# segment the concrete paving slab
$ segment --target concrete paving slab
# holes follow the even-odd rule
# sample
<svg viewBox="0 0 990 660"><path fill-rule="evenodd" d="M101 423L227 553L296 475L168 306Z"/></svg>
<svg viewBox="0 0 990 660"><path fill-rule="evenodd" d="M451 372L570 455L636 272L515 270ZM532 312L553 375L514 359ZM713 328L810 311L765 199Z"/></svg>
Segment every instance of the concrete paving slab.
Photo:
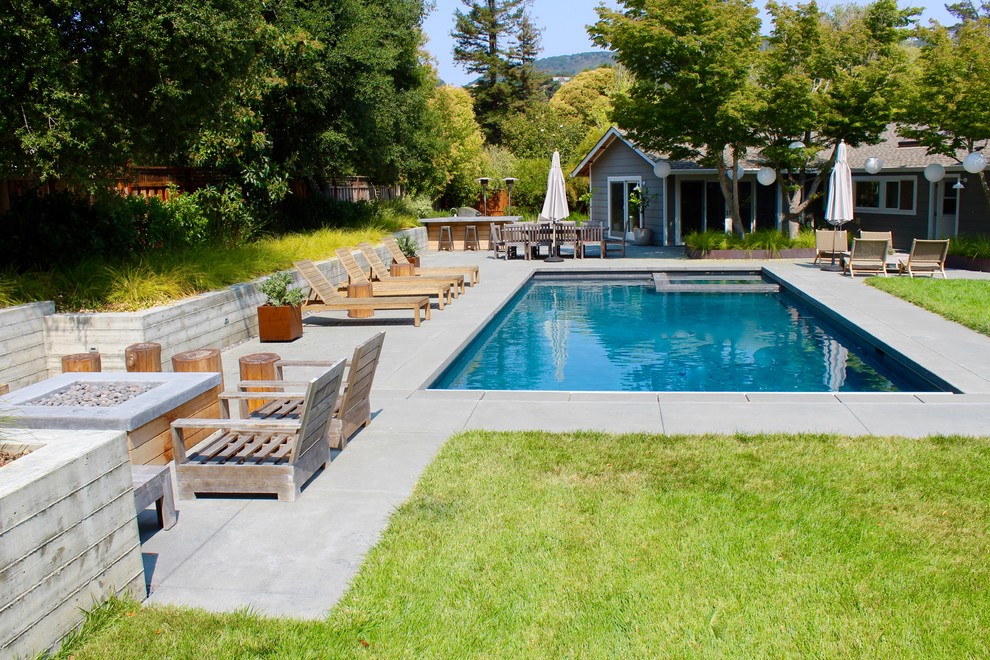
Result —
<svg viewBox="0 0 990 660"><path fill-rule="evenodd" d="M557 401L561 402L570 400L570 393L561 391L543 391L539 392L527 391L489 390L484 392L484 401L502 401L506 402L521 401L532 401L534 400L552 402Z"/></svg>
<svg viewBox="0 0 990 660"><path fill-rule="evenodd" d="M658 397L659 403L688 402L696 402L713 404L720 403L746 403L748 400L745 393L738 392L659 392Z"/></svg>
<svg viewBox="0 0 990 660"><path fill-rule="evenodd" d="M835 396L838 400L844 403L883 403L887 404L894 403L917 404L921 399L913 393L891 393L869 392L838 392ZM939 393L952 397L952 393Z"/></svg>
<svg viewBox="0 0 990 660"><path fill-rule="evenodd" d="M658 404L649 402L641 403L546 401L535 402L515 401L490 401L486 399L480 402L466 425L465 429L483 429L500 431L541 429L551 431L597 430L617 433L630 432L662 433L664 431Z"/></svg>
<svg viewBox="0 0 990 660"><path fill-rule="evenodd" d="M713 433L772 433L789 432L837 433L852 435L861 435L869 432L868 428L861 422L842 404L800 403L785 405L774 403L722 404L715 411L708 404L685 403L675 404L661 403L665 432L669 434Z"/></svg>
<svg viewBox="0 0 990 660"><path fill-rule="evenodd" d="M776 402L781 404L802 403L833 403L837 400L835 393L829 392L754 392L750 393L746 393L746 398L749 402L758 403Z"/></svg>
<svg viewBox="0 0 990 660"><path fill-rule="evenodd" d="M982 405L961 406L957 404L946 404L932 403L920 405L874 403L847 404L849 409L867 428L872 435L894 435L910 437L924 437L932 435L949 435L986 436L990 435L990 406Z"/></svg>
<svg viewBox="0 0 990 660"><path fill-rule="evenodd" d="M202 589L162 586L152 593L146 602L153 605L174 605L200 608L212 611L231 611L245 609L267 616L286 616L295 618L316 619L324 618L330 608L326 602L334 602L344 595L349 582L333 585L333 588L326 587L315 593L261 592L236 589Z"/></svg>
<svg viewBox="0 0 990 660"><path fill-rule="evenodd" d="M658 396L656 392L570 392L568 400L574 402L621 402L654 403L658 402Z"/></svg>

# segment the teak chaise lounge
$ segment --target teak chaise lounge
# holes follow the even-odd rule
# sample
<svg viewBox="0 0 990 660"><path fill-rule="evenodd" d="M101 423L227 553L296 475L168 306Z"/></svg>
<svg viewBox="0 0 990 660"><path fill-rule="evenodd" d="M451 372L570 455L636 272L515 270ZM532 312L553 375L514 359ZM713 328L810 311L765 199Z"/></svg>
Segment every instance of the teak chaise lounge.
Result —
<svg viewBox="0 0 990 660"><path fill-rule="evenodd" d="M845 267L852 279L858 271L877 274L887 276L886 261L888 255L889 243L886 239L868 239L854 238L851 251L848 256Z"/></svg>
<svg viewBox="0 0 990 660"><path fill-rule="evenodd" d="M938 272L946 279L944 268L949 246L949 239L932 240L913 239L911 251L906 261L898 262L898 272L902 275L905 271L913 278L917 273L928 272L933 278Z"/></svg>
<svg viewBox="0 0 990 660"><path fill-rule="evenodd" d="M452 293L455 298L464 291L465 280L463 274L448 274L428 276L416 275L409 277L400 277L392 276L389 269L381 259L371 244L366 242L360 242L358 246L376 280L383 283L396 282L422 281L426 280L447 283L453 286Z"/></svg>
<svg viewBox="0 0 990 660"><path fill-rule="evenodd" d="M310 286L310 292L303 307L304 311L317 311L386 310L409 309L413 311L414 326L420 327L420 311L423 310L425 319L430 320L430 299L425 296L354 298L345 298L337 293L336 286L331 283L311 260L300 260L293 264Z"/></svg>
<svg viewBox="0 0 990 660"><path fill-rule="evenodd" d="M340 360L319 376L309 381L304 394L271 393L222 394L220 400L225 419L184 418L172 422L172 437L180 499L191 499L198 493L264 493L277 495L279 500L292 501L297 498L303 485L321 468L329 462L328 428L343 378L344 360ZM229 401L243 398L276 400L301 405L301 414L294 420L229 419ZM185 429L217 429L212 434L189 450L185 449L184 434Z"/></svg>
<svg viewBox="0 0 990 660"><path fill-rule="evenodd" d="M439 307L442 311L447 303L451 301L453 285L448 283L425 279L415 278L410 277L408 281L396 282L376 282L373 286L373 293L374 297L383 296L408 295L424 295L437 296L439 303ZM335 252L340 262L352 283L371 283L349 248L339 248Z"/></svg>
<svg viewBox="0 0 990 660"><path fill-rule="evenodd" d="M416 267L417 274L426 275L436 275L457 274L468 275L470 287L478 284L480 277L479 266L467 266L431 267ZM388 235L383 238L383 243L394 261L400 264L409 264L409 261L401 250L394 236Z"/></svg>
<svg viewBox="0 0 990 660"><path fill-rule="evenodd" d="M329 444L331 449L344 449L348 441L359 429L367 426L371 422L370 393L386 333L380 332L355 348L352 358L347 363L348 368L343 389L328 429ZM279 360L275 363L278 379L273 381L241 381L238 385L239 391L254 390L280 390L285 387L300 387L306 383L284 380L284 367L328 367L333 363L322 361ZM251 417L265 419L281 419L299 417L302 405L298 402L288 402L274 401L263 405L250 413ZM247 416L246 405L242 410L242 418Z"/></svg>

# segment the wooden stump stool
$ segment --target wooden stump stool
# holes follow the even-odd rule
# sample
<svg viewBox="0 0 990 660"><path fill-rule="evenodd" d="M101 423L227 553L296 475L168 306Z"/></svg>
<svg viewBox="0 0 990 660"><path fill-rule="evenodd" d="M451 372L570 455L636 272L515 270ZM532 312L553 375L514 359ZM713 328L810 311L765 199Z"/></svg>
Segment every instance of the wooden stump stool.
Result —
<svg viewBox="0 0 990 660"><path fill-rule="evenodd" d="M390 274L394 277L411 277L416 275L415 268L412 264L392 263L390 270Z"/></svg>
<svg viewBox="0 0 990 660"><path fill-rule="evenodd" d="M220 349L209 348L180 353L173 356L172 361L173 372L219 372L221 375L221 383L220 388L223 389L223 372Z"/></svg>
<svg viewBox="0 0 990 660"><path fill-rule="evenodd" d="M124 352L126 369L129 372L162 372L161 355L161 344L153 342L146 343L137 343L127 347Z"/></svg>
<svg viewBox="0 0 990 660"><path fill-rule="evenodd" d="M240 357L239 362L240 381L262 380L266 381L279 380L276 365L281 358L276 353L257 353ZM247 414L263 406L267 401L260 400L247 400L245 404L246 408L242 413ZM244 391L252 392L257 391L271 391L271 388L248 388Z"/></svg>
<svg viewBox="0 0 990 660"><path fill-rule="evenodd" d="M373 297L373 285L369 282L349 283L347 295L348 298L369 298ZM352 309L348 311L348 317L353 318L370 318L374 316L374 309Z"/></svg>
<svg viewBox="0 0 990 660"><path fill-rule="evenodd" d="M77 372L102 372L101 354L98 352L90 352L88 353L82 353L66 355L61 358L62 373Z"/></svg>

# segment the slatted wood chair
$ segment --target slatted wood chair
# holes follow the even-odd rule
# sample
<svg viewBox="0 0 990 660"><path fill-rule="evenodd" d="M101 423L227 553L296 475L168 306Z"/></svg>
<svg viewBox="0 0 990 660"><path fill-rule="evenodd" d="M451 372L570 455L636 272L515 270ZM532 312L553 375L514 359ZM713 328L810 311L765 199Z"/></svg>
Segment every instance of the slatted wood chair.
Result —
<svg viewBox="0 0 990 660"><path fill-rule="evenodd" d="M465 279L463 274L451 274L427 276L399 277L392 276L389 269L381 259L371 244L367 242L362 242L357 245L370 268L375 280L386 283L393 282L420 282L426 280L447 283L453 286L452 294L455 298L464 291Z"/></svg>
<svg viewBox="0 0 990 660"><path fill-rule="evenodd" d="M337 294L337 287L329 281L311 260L294 261L294 266L310 286L310 291L303 307L304 311L318 312L325 311L382 310L411 309L414 313L413 320L415 328L420 326L420 312L422 311L426 320L430 320L430 299L426 296L355 298L346 298Z"/></svg>
<svg viewBox="0 0 990 660"><path fill-rule="evenodd" d="M274 494L282 501L293 501L299 496L302 486L321 468L329 462L328 428L344 374L344 360L340 360L317 377L309 381L304 394L274 393L222 394L220 400L225 419L184 418L172 422L172 437L180 499L194 499L197 493L253 493ZM229 419L229 402L246 398L280 401L286 410L301 405L301 411L297 417L281 418L274 416L264 419ZM185 449L184 434L189 429L216 429L212 434L189 450Z"/></svg>
<svg viewBox="0 0 990 660"><path fill-rule="evenodd" d="M416 267L416 273L423 275L433 275L456 274L466 275L470 286L476 285L480 279L480 270L478 266L468 265L470 266L428 267ZM410 263L400 248L394 236L388 235L383 238L383 243L394 261L400 264L408 264ZM499 228L493 222L492 227Z"/></svg>
<svg viewBox="0 0 990 660"><path fill-rule="evenodd" d="M604 227L600 222L592 221L587 221L579 229L579 242L578 249L580 258L585 258L586 254L586 248L589 246L594 246L598 248L600 258L605 258L605 234Z"/></svg>
<svg viewBox="0 0 990 660"><path fill-rule="evenodd" d="M579 234L579 230L575 222L561 222L556 225L556 234L557 253L559 257L561 247L568 247L572 250L574 258L578 258L580 239Z"/></svg>
<svg viewBox="0 0 990 660"><path fill-rule="evenodd" d="M530 226L530 249L536 257L542 256L542 249L546 248L548 256L552 255L554 235L553 226L549 221L542 221Z"/></svg>
<svg viewBox="0 0 990 660"><path fill-rule="evenodd" d="M624 258L626 254L626 235L624 231L619 239L608 236L606 229L605 238L605 255L607 259L608 251L619 251L622 258Z"/></svg>
<svg viewBox="0 0 990 660"><path fill-rule="evenodd" d="M902 274L906 271L912 279L916 274L927 273L933 278L938 272L946 279L944 267L949 247L949 239L932 240L913 239L911 251L906 260L898 263L898 273Z"/></svg>
<svg viewBox="0 0 990 660"><path fill-rule="evenodd" d="M531 239L532 234L531 231L532 225L528 225L524 223L519 223L515 224L508 224L502 227L502 238L507 260L512 253L517 256L522 255L526 260L530 259Z"/></svg>
<svg viewBox="0 0 990 660"><path fill-rule="evenodd" d="M887 277L886 262L890 242L884 239L868 239L854 238L852 247L845 264L845 269L853 279L856 273L868 273L877 274Z"/></svg>
<svg viewBox="0 0 990 660"><path fill-rule="evenodd" d="M328 430L329 448L343 450L356 432L371 423L370 393L386 333L380 332L356 347L347 365L343 392L339 398ZM323 361L291 360L280 360L275 363L278 379L273 381L242 381L237 385L240 391L257 390L282 391L285 387L294 388L305 386L304 382L285 380L285 367L298 368L329 367L334 363ZM276 401L261 406L250 413L252 417L264 419L299 415L302 405L296 404L294 408L287 408L285 403ZM241 411L241 417L248 417L245 405Z"/></svg>
<svg viewBox="0 0 990 660"><path fill-rule="evenodd" d="M442 311L452 298L453 285L448 283L429 280L419 280L415 278L410 278L411 281L374 283L373 290L373 296L390 296L421 295L436 296L439 302L438 306ZM335 253L352 283L371 283L364 271L355 258L349 248L339 248ZM345 284L340 288L346 288Z"/></svg>

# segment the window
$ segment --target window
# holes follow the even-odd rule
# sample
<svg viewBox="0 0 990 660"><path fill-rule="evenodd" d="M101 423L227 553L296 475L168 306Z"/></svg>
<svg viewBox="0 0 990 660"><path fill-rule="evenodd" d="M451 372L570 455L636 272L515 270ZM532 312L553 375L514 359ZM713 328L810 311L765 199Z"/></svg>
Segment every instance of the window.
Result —
<svg viewBox="0 0 990 660"><path fill-rule="evenodd" d="M892 214L914 214L916 202L915 178L879 178L857 179L854 183L854 197L856 210L866 212Z"/></svg>

